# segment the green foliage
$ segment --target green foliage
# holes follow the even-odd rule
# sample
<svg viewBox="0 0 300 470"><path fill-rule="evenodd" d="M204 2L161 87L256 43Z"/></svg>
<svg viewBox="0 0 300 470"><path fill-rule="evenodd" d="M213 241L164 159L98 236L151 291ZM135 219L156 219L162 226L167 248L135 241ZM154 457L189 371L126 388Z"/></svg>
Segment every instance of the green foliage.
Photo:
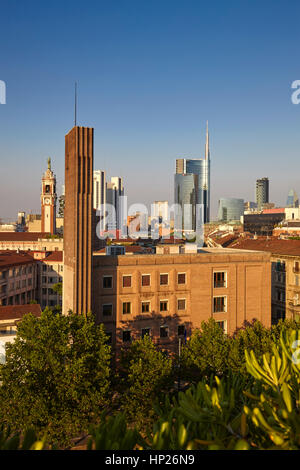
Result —
<svg viewBox="0 0 300 470"><path fill-rule="evenodd" d="M152 405L155 398L160 396L165 390L169 388L172 381L172 361L161 352L157 350L150 337L146 335L143 339L140 339L132 343L129 349L123 350L120 364L123 374L121 400L121 407L124 411L128 419L134 421L140 429L141 427L153 417L153 409Z"/></svg>
<svg viewBox="0 0 300 470"><path fill-rule="evenodd" d="M52 290L61 296L63 295L63 289L62 282L59 282L57 283L52 286Z"/></svg>
<svg viewBox="0 0 300 470"><path fill-rule="evenodd" d="M125 416L123 413L119 413L115 416L107 416L105 411L103 412L100 419L100 425L93 427L90 431L91 436L88 442L87 449L90 450L130 450L135 449L138 445L144 443L139 433L136 428L130 429L127 426Z"/></svg>
<svg viewBox="0 0 300 470"><path fill-rule="evenodd" d="M182 366L182 370L184 377L193 381L202 377L209 377L211 374L216 375L221 375L227 372L228 368L227 360L230 344L229 338L224 333L217 323L212 318L207 322L202 322L201 326L201 330L195 330L192 335L190 340L186 346L182 348L181 362Z"/></svg>
<svg viewBox="0 0 300 470"><path fill-rule="evenodd" d="M34 428L39 436L46 436L49 443L57 442L62 445L67 444L70 439L88 427L88 424L98 417L103 407L108 403L110 350L102 327L96 326L92 315L83 316L73 314L66 316L56 315L46 308L40 319L30 314L25 316L18 326L17 336L14 342L6 346L6 363L0 367L0 380L2 384L0 391L0 410L3 424L10 427L13 431Z"/></svg>
<svg viewBox="0 0 300 470"><path fill-rule="evenodd" d="M6 429L2 426L0 430L0 450L43 450L45 447L45 442L42 440L39 441L34 430L30 429L26 431L23 437L21 437L20 433L11 434L10 429Z"/></svg>
<svg viewBox="0 0 300 470"><path fill-rule="evenodd" d="M256 399L255 405L244 407L244 411L251 420L255 427L255 438L262 448L286 450L289 449L300 449L300 330L286 331L281 332L280 343L273 345L273 354L264 354L260 363L256 358L255 354L252 350L251 353L245 352L247 365L247 369L251 375L263 384L263 391Z"/></svg>

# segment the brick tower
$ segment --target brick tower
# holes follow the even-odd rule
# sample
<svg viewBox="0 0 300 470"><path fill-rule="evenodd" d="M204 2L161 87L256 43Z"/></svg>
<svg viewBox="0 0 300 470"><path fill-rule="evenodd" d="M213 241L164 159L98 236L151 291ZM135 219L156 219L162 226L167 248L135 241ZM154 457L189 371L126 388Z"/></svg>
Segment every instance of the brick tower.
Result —
<svg viewBox="0 0 300 470"><path fill-rule="evenodd" d="M65 198L64 221L64 270L63 293L63 313L67 314L70 309L76 314L85 314L92 310L92 226L93 204L93 128L75 126L65 137Z"/></svg>
<svg viewBox="0 0 300 470"><path fill-rule="evenodd" d="M41 206L41 232L55 234L56 230L56 202L57 198L56 191L56 178L54 174L51 169L51 160L52 159L48 158L48 167L42 178Z"/></svg>

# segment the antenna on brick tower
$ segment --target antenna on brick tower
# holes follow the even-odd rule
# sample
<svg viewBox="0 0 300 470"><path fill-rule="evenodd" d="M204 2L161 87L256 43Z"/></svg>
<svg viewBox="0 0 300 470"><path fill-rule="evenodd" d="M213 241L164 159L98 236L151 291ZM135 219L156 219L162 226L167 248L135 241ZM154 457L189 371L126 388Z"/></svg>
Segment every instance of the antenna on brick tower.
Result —
<svg viewBox="0 0 300 470"><path fill-rule="evenodd" d="M74 115L75 113L74 120L74 124L76 128L77 124L77 82L75 82L75 102Z"/></svg>

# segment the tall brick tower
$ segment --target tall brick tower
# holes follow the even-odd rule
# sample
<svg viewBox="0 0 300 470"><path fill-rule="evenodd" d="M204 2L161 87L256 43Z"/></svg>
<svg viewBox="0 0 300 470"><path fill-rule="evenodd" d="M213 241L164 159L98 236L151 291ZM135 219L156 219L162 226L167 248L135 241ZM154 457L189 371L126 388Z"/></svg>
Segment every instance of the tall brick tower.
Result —
<svg viewBox="0 0 300 470"><path fill-rule="evenodd" d="M65 137L65 198L64 221L64 270L63 293L63 313L67 314L70 309L76 314L85 314L92 309L92 228L93 202L93 128L75 126Z"/></svg>
<svg viewBox="0 0 300 470"><path fill-rule="evenodd" d="M48 167L42 178L41 206L41 231L45 233L47 232L55 235L56 229L56 202L57 198L56 191L56 178L54 174L51 169L51 160L52 159L48 158Z"/></svg>

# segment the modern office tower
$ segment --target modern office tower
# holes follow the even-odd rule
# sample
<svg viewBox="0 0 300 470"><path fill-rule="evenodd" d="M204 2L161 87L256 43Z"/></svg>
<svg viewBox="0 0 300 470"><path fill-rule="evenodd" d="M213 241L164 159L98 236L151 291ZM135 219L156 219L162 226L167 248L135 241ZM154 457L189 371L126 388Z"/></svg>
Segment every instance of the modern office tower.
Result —
<svg viewBox="0 0 300 470"><path fill-rule="evenodd" d="M195 231L196 227L196 214L197 212L196 205L203 205L203 222L206 223L210 221L210 161L209 138L208 126L207 124L206 132L205 155L205 159L188 159L184 158L176 160L175 189L175 204L187 204L186 200L190 200L189 205L192 199L195 206L192 211L192 221L188 216L185 225L188 226L192 226ZM186 177L180 177L177 175L182 175ZM195 186L192 188L192 183ZM182 205L182 212L184 208Z"/></svg>
<svg viewBox="0 0 300 470"><path fill-rule="evenodd" d="M174 198L176 204L178 204L182 211L175 211L175 229L179 236L179 231L190 232L196 230L196 207L198 180L198 175L194 174L181 174L177 173L175 176L175 184L174 182L175 190Z"/></svg>
<svg viewBox="0 0 300 470"><path fill-rule="evenodd" d="M64 226L64 271L63 294L63 313L67 314L70 309L76 314L85 314L92 311L92 235L93 199L93 136L94 132L93 128L75 126L65 137L65 193Z"/></svg>
<svg viewBox="0 0 300 470"><path fill-rule="evenodd" d="M43 174L42 179L41 204L41 231L50 233L55 235L56 229L56 203L57 199L56 188L56 177L51 169L51 160L52 159L48 158L48 167L45 173Z"/></svg>
<svg viewBox="0 0 300 470"><path fill-rule="evenodd" d="M297 195L297 194L294 189L291 189L289 193L288 194L287 200L286 207L290 208L294 208L299 207L299 199Z"/></svg>
<svg viewBox="0 0 300 470"><path fill-rule="evenodd" d="M108 230L121 230L124 222L123 219L122 209L121 202L121 198L124 194L123 178L119 177L111 177L111 181L106 184L106 203L114 207L115 211L115 220L112 219L110 211L107 217Z"/></svg>
<svg viewBox="0 0 300 470"><path fill-rule="evenodd" d="M105 205L106 201L106 188L105 171L99 170L94 170L93 175L93 205L94 209L98 209L102 206L100 205Z"/></svg>
<svg viewBox="0 0 300 470"><path fill-rule="evenodd" d="M266 177L259 179L256 182L256 201L258 209L258 210L262 210L262 205L269 202L269 179Z"/></svg>
<svg viewBox="0 0 300 470"><path fill-rule="evenodd" d="M239 221L241 217L244 213L244 201L243 199L231 198L222 198L219 200L218 219L220 221L227 221L225 222L234 221Z"/></svg>
<svg viewBox="0 0 300 470"><path fill-rule="evenodd" d="M100 216L100 231L106 230L106 178L105 171L99 170L94 170L93 175L93 208L98 211L101 211L101 216L99 213L96 215L97 221Z"/></svg>

